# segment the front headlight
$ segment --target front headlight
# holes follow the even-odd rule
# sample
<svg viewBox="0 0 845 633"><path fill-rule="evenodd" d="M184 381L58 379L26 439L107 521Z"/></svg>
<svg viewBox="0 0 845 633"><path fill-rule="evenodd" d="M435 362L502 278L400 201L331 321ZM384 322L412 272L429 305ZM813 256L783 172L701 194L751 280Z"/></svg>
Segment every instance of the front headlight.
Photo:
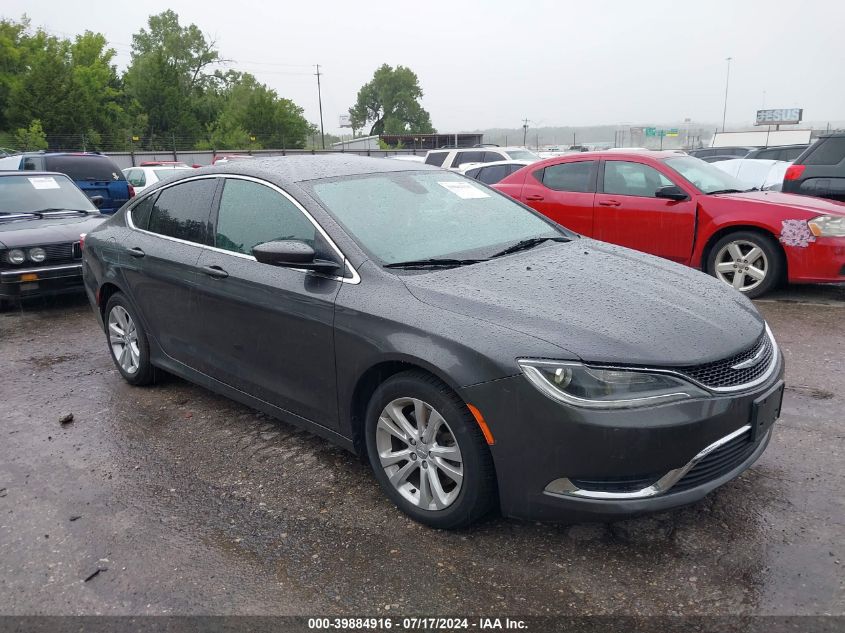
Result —
<svg viewBox="0 0 845 633"><path fill-rule="evenodd" d="M30 260L36 263L41 263L45 261L46 257L46 251L40 247L36 247L29 250L28 253Z"/></svg>
<svg viewBox="0 0 845 633"><path fill-rule="evenodd" d="M708 393L692 384L679 378L664 374L614 369L600 369L573 362L519 359L518 363L526 378L542 393L555 400L578 407L598 409L614 409L650 406L699 397L707 397Z"/></svg>
<svg viewBox="0 0 845 633"><path fill-rule="evenodd" d="M21 264L25 261L25 254L23 250L19 249L11 249L7 254L7 258L9 262L16 265Z"/></svg>
<svg viewBox="0 0 845 633"><path fill-rule="evenodd" d="M808 226L813 235L817 237L841 237L845 236L845 217L841 216L823 215L812 219L808 221Z"/></svg>

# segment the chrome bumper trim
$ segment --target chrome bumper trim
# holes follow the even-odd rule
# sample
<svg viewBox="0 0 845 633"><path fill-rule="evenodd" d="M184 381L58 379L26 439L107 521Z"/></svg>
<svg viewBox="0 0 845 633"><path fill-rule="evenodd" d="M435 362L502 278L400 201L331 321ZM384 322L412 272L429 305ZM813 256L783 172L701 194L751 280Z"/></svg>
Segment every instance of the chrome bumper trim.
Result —
<svg viewBox="0 0 845 633"><path fill-rule="evenodd" d="M81 274L82 268L82 264L69 264L67 265L51 266L35 268L18 269L2 271L0 273L0 280L4 281L8 280L13 281L19 281L20 276L26 274L41 274L46 273L69 272ZM61 277L65 275L52 275L48 277L44 279Z"/></svg>
<svg viewBox="0 0 845 633"><path fill-rule="evenodd" d="M736 438L750 431L752 425L745 425L728 435L716 441L699 452L685 465L677 469L671 470L650 486L636 491L622 492L592 491L578 488L567 478L560 478L552 481L545 487L544 492L553 495L600 500L620 500L643 499L653 497L665 493L690 471L697 464L712 452Z"/></svg>

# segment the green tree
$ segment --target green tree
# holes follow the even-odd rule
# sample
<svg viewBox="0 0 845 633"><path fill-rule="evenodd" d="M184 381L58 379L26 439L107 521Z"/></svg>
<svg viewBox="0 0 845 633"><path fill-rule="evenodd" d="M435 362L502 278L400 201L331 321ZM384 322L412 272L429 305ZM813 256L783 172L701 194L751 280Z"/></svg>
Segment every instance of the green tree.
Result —
<svg viewBox="0 0 845 633"><path fill-rule="evenodd" d="M201 146L225 149L272 147L277 148L303 148L312 127L304 117L302 109L290 100L279 97L275 91L260 83L250 74L230 71L226 74L218 73L216 77L221 89L219 98L223 105L220 114L213 124L207 126L207 135ZM256 140L251 142L249 136L254 136Z"/></svg>
<svg viewBox="0 0 845 633"><path fill-rule="evenodd" d="M374 74L373 79L359 89L356 103L349 111L353 129L363 129L367 123L372 123L370 134L434 133L429 114L418 101L423 95L417 75L407 67L397 65L395 69L384 63Z"/></svg>
<svg viewBox="0 0 845 633"><path fill-rule="evenodd" d="M38 119L56 147L76 147L87 138L87 147L98 147L102 138L111 136L124 124L125 114L121 105L121 86L115 67L111 62L116 52L109 48L103 35L89 32L76 37L73 42L48 35L42 31L28 35L28 21L24 20L20 24L0 23L0 48L9 49L10 56L23 62L11 64L9 72L0 71L0 83L6 87L3 112L5 127L27 127L33 119Z"/></svg>
<svg viewBox="0 0 845 633"><path fill-rule="evenodd" d="M47 149L48 145L45 133L39 120L35 118L27 128L20 128L16 131L15 138L19 149L23 151L30 151Z"/></svg>
<svg viewBox="0 0 845 633"><path fill-rule="evenodd" d="M137 102L137 110L148 115L145 135L154 139L158 136L168 147L174 134L189 140L198 138L203 130L203 125L209 123L202 115L208 116L206 92L214 89L214 75L207 72L210 66L221 61L213 41L208 41L196 25L181 27L176 12L169 10L149 18L148 27L133 35L131 62L125 75L126 97Z"/></svg>

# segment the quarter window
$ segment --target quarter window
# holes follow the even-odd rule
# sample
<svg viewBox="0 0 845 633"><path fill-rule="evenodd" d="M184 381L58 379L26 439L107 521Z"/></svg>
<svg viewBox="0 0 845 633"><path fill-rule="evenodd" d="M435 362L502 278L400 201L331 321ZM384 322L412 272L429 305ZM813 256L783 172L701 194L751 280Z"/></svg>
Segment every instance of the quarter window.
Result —
<svg viewBox="0 0 845 633"><path fill-rule="evenodd" d="M136 228L147 230L150 216L156 196L154 194L143 199L134 205L130 211L132 222Z"/></svg>
<svg viewBox="0 0 845 633"><path fill-rule="evenodd" d="M445 159L449 152L429 152L425 160L425 164L439 167L442 166Z"/></svg>
<svg viewBox="0 0 845 633"><path fill-rule="evenodd" d="M150 213L149 230L162 235L207 245L209 232L208 226L210 212L217 183L215 178L206 178L172 186L161 191Z"/></svg>
<svg viewBox="0 0 845 633"><path fill-rule="evenodd" d="M605 164L603 193L611 194L644 197L655 197L656 190L663 186L674 184L654 168L644 164L624 161L607 161Z"/></svg>
<svg viewBox="0 0 845 633"><path fill-rule="evenodd" d="M226 179L219 209L214 243L216 247L238 253L251 255L255 246L266 242L282 240L297 240L305 242L314 247L316 226L290 200L273 189L255 182L237 179Z"/></svg>
<svg viewBox="0 0 845 633"><path fill-rule="evenodd" d="M845 137L829 137L817 142L814 150L801 163L808 165L836 165L842 162L845 157Z"/></svg>
<svg viewBox="0 0 845 633"><path fill-rule="evenodd" d="M557 191L580 192L594 192L593 177L596 161L577 161L548 166L542 171L542 175L536 174L546 187Z"/></svg>

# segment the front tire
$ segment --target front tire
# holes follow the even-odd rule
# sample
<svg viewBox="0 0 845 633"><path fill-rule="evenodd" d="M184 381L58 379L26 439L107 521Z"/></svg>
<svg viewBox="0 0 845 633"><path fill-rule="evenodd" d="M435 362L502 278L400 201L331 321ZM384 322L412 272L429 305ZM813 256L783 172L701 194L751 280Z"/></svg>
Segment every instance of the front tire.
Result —
<svg viewBox="0 0 845 633"><path fill-rule="evenodd" d="M365 428L368 457L376 477L387 496L404 512L420 523L439 529L454 529L470 525L491 511L497 499L495 475L491 454L481 431L464 402L449 387L433 376L421 371L409 371L394 375L377 388L368 405Z"/></svg>
<svg viewBox="0 0 845 633"><path fill-rule="evenodd" d="M719 239L710 250L707 263L707 272L727 284L751 298L759 297L775 287L784 276L785 266L783 254L779 246L771 236L753 231L737 231L728 234Z"/></svg>
<svg viewBox="0 0 845 633"><path fill-rule="evenodd" d="M108 300L104 314L105 332L110 354L118 370L126 381L136 386L151 384L155 379L155 368L151 365L148 340L139 319L123 293L115 293Z"/></svg>

